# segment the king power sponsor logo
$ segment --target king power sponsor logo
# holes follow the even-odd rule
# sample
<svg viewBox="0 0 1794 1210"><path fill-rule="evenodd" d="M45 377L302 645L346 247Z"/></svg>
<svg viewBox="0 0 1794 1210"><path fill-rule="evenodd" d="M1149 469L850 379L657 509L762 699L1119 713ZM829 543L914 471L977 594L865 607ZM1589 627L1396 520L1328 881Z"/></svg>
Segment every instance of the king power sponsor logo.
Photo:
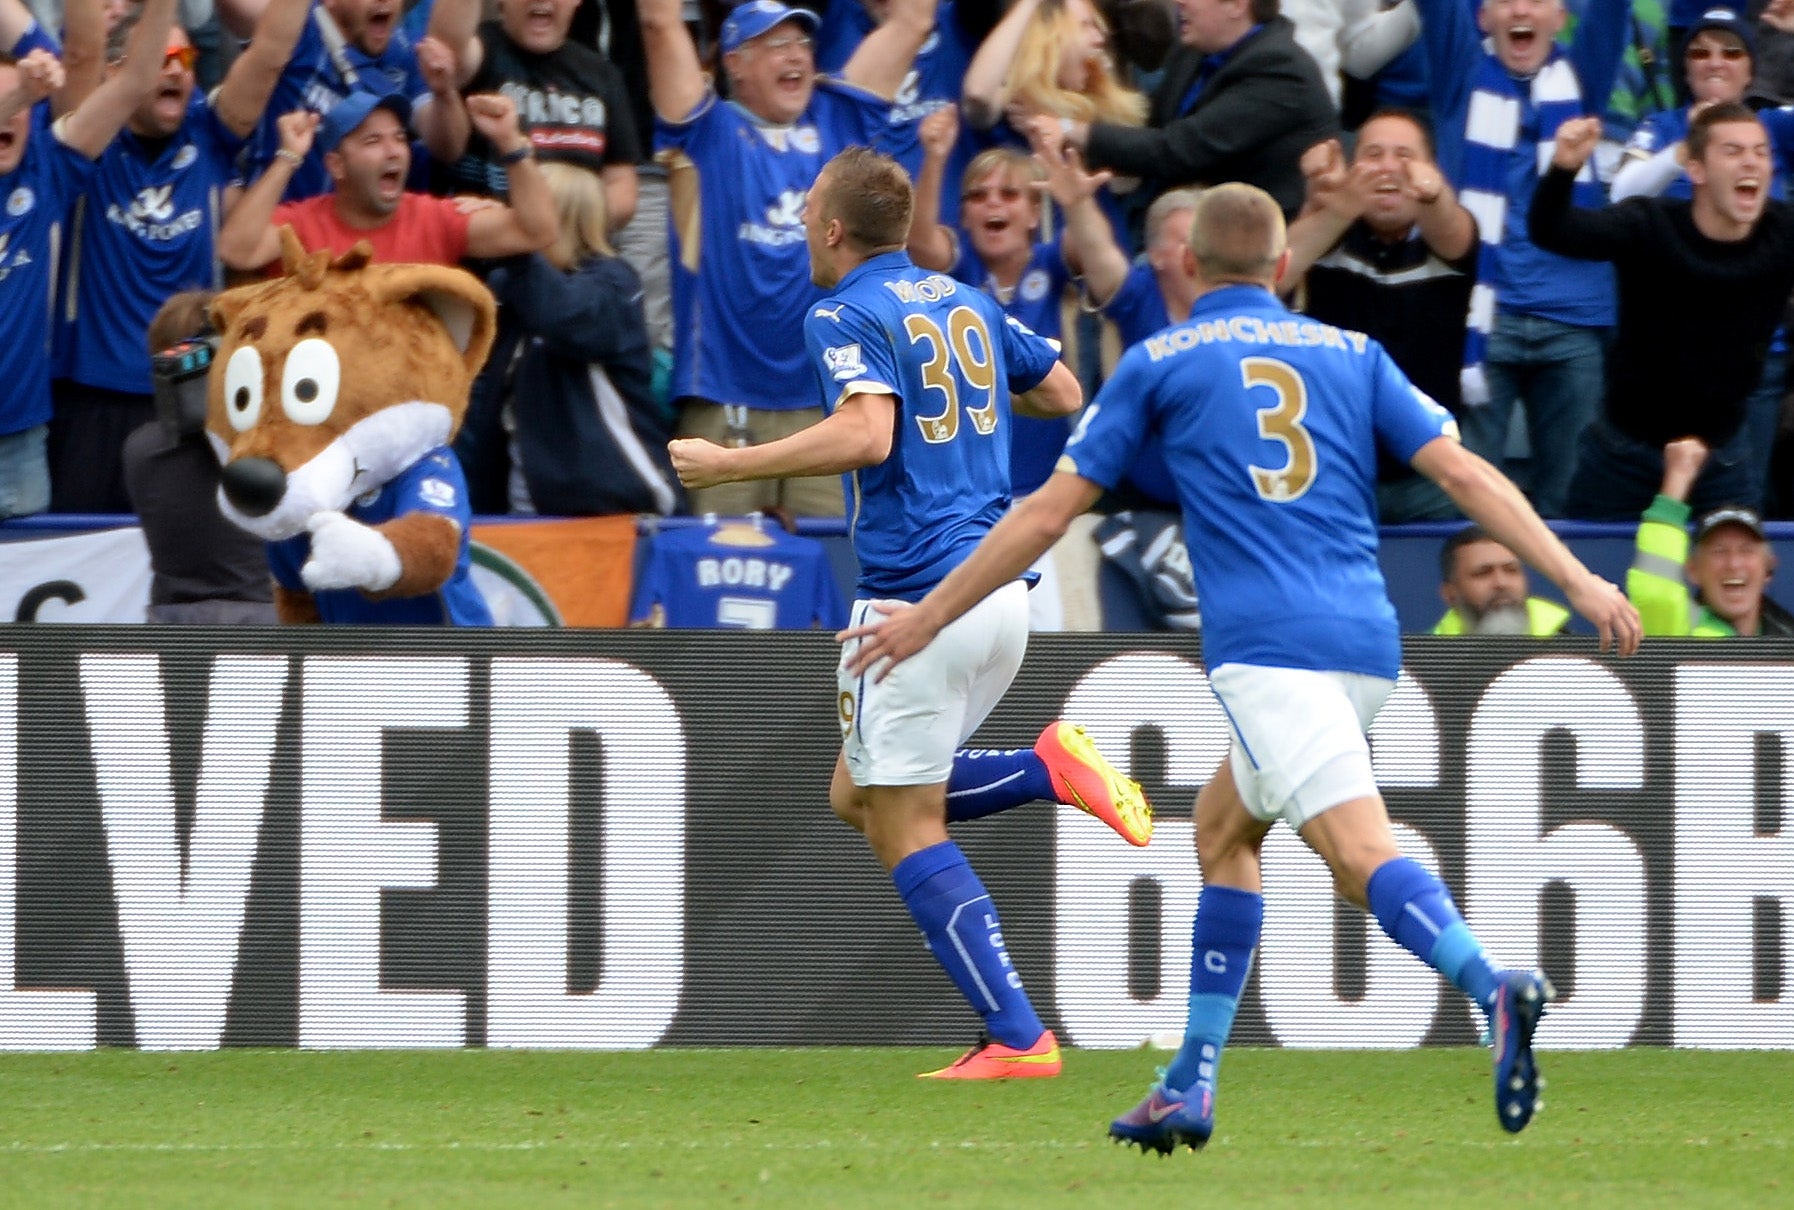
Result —
<svg viewBox="0 0 1794 1210"><path fill-rule="evenodd" d="M737 233L741 241L775 247L783 247L802 242L805 237L802 227L802 217L807 195L805 190L785 190L767 206L763 222L742 222Z"/></svg>
<svg viewBox="0 0 1794 1210"><path fill-rule="evenodd" d="M208 1048L222 1045L647 1047L655 1044L950 1042L969 1020L858 838L828 815L834 645L824 636L445 636L371 654L353 632L244 641L223 630L170 642L117 629L27 628L0 648L0 1048ZM1794 725L1794 644L1745 662L1674 655L1620 661L1442 640L1423 643L1373 729L1373 755L1404 852L1443 874L1476 933L1506 965L1545 965L1561 989L1540 1045L1794 1048L1794 845L1784 802ZM1189 643L1142 649L1107 636L1046 636L980 740L1014 744L1054 716L1082 721L1102 749L1149 784L1161 819L1151 848L1131 849L1081 812L1034 807L956 830L1003 911L1005 948L1048 1024L1079 1047L1129 1047L1182 1033L1198 881L1186 804L1227 753L1230 731ZM1266 925L1234 1036L1261 1045L1392 1048L1473 1041L1479 1026L1462 998L1337 899L1323 865L1281 826L1265 842Z"/></svg>
<svg viewBox="0 0 1794 1210"><path fill-rule="evenodd" d="M158 242L176 239L201 227L204 221L203 211L197 208L176 215L172 196L173 184L142 188L127 209L115 203L109 205L106 212L108 221L125 228L140 238Z"/></svg>

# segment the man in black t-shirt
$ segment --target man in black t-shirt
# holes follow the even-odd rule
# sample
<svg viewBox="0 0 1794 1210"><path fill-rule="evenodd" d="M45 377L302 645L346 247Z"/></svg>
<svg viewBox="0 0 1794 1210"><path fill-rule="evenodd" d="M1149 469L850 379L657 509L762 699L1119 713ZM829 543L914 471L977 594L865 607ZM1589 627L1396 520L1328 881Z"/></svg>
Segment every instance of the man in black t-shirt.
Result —
<svg viewBox="0 0 1794 1210"><path fill-rule="evenodd" d="M1687 501L1696 514L1724 505L1759 506L1760 486L1753 471L1744 405L1760 379L1770 342L1794 283L1794 207L1769 199L1774 166L1766 131L1752 110L1736 102L1706 108L1688 126L1686 171L1694 187L1691 201L1639 196L1596 210L1572 206L1572 182L1601 135L1599 119L1574 119L1558 129L1551 169L1542 176L1528 218L1534 244L1569 257L1613 262L1619 304L1602 413L1581 437L1566 512L1573 518L1599 520L1632 519L1651 503L1664 476L1663 447L1682 437L1698 437L1712 452Z"/></svg>
<svg viewBox="0 0 1794 1210"><path fill-rule="evenodd" d="M479 0L436 0L429 31L456 52L462 92L502 92L512 98L537 156L588 168L602 176L610 230L625 227L635 212L643 132L637 131L620 71L597 51L569 40L568 31L579 0L499 0L499 20L478 24ZM451 188L503 197L506 177L500 158L477 134L470 138L467 152L451 170Z"/></svg>
<svg viewBox="0 0 1794 1210"><path fill-rule="evenodd" d="M1382 110L1364 122L1349 166L1335 140L1318 145L1302 158L1309 189L1309 203L1289 231L1290 268L1285 280L1287 293L1306 280L1306 314L1324 322L1368 334L1380 343L1415 384L1457 416L1462 408L1459 380L1465 337L1465 322L1477 255L1477 232L1473 216L1459 204L1434 161L1433 144L1422 118L1403 110ZM1406 466L1392 462L1379 469L1379 518L1386 524L1457 517L1457 510L1435 484Z"/></svg>

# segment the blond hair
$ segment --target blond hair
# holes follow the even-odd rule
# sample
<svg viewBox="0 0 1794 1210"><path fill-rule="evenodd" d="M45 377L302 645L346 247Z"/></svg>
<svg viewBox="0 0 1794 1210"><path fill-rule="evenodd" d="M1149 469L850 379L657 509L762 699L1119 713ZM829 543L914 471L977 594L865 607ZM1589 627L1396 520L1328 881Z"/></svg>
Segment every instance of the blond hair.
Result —
<svg viewBox="0 0 1794 1210"><path fill-rule="evenodd" d="M1082 121L1139 126L1145 123L1149 105L1146 95L1122 83L1116 76L1111 55L1105 51L1090 63L1090 77L1083 92L1066 89L1058 84L1059 67L1065 46L1078 35L1078 19L1065 0L1044 0L1026 27L1005 81L1013 103L1059 117ZM1108 36L1111 27L1092 0L1087 0L1097 23Z"/></svg>
<svg viewBox="0 0 1794 1210"><path fill-rule="evenodd" d="M1210 283L1245 282L1269 285L1274 282L1277 265L1285 249L1286 231L1282 211L1268 193L1256 187L1238 182L1230 182L1204 190L1193 211L1190 245L1202 278Z"/></svg>
<svg viewBox="0 0 1794 1210"><path fill-rule="evenodd" d="M608 215L601 176L589 170L557 161L544 161L538 166L546 180L556 208L558 227L556 239L541 254L562 271L570 270L594 255L616 255L607 235Z"/></svg>
<svg viewBox="0 0 1794 1210"><path fill-rule="evenodd" d="M979 182L999 170L1019 182L1025 193L1036 200L1039 195L1029 187L1033 182L1045 181L1046 177L1045 168L1026 151L1014 147L1001 146L989 148L975 156L967 165L961 180L961 200Z"/></svg>
<svg viewBox="0 0 1794 1210"><path fill-rule="evenodd" d="M907 173L894 159L862 146L851 146L831 159L817 179L827 178L827 188L821 198L812 193L811 202L820 206L823 219L836 218L842 223L846 237L861 251L870 252L902 247L907 239L913 210L913 189Z"/></svg>

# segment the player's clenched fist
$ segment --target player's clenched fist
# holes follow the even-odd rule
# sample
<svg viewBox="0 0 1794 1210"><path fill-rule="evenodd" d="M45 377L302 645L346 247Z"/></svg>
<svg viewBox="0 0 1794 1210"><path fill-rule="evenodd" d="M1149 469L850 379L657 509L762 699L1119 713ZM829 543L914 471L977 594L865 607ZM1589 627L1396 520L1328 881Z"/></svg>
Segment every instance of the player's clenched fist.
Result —
<svg viewBox="0 0 1794 1210"><path fill-rule="evenodd" d="M714 486L731 480L727 472L727 463L732 450L701 438L682 438L670 442L668 448L674 468L682 484L690 489Z"/></svg>

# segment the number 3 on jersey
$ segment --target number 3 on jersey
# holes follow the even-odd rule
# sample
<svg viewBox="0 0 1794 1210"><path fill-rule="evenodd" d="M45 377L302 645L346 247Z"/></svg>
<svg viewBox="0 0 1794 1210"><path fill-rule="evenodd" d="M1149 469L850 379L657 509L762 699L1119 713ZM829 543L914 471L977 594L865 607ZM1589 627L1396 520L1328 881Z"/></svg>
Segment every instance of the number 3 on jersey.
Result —
<svg viewBox="0 0 1794 1210"><path fill-rule="evenodd" d="M991 337L976 310L962 305L949 312L946 334L926 315L912 313L905 317L904 328L912 343L928 345L928 359L920 369L924 387L944 395L945 406L937 415L915 417L925 442L938 444L952 441L959 431L960 385L962 381L986 401L976 408L968 403L965 410L977 435L988 436L995 430L998 416L998 391L996 364Z"/></svg>
<svg viewBox="0 0 1794 1210"><path fill-rule="evenodd" d="M1268 501L1287 504L1303 496L1313 484L1317 468L1316 449L1312 436L1302 424L1308 407L1307 385L1299 373L1286 362L1270 358L1248 357L1239 363L1245 388L1264 387L1273 393L1275 402L1256 410L1259 437L1281 443L1288 453L1284 467L1273 469L1250 464L1248 469L1259 497Z"/></svg>

